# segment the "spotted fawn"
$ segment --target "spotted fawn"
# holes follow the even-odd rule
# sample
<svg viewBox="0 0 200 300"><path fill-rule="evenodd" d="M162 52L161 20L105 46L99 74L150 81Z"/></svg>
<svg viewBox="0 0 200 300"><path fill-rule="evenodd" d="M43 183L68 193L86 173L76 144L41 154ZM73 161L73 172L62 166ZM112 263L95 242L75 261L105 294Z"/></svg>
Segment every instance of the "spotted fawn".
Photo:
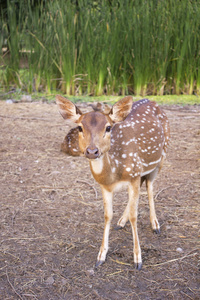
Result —
<svg viewBox="0 0 200 300"><path fill-rule="evenodd" d="M140 188L143 182L146 181L150 210L150 220L152 228L156 233L160 233L160 226L156 215L153 194L153 183L156 176L161 169L169 141L170 132L168 119L165 114L156 103L145 99L133 103L132 96L127 96L115 103L111 109L106 113L99 110L82 113L80 109L67 99L57 94L56 99L60 112L64 119L69 119L78 125L67 134L63 144L63 148L66 153L76 156L85 156L89 161L91 171L94 178L100 185L103 197L105 225L102 243L97 258L96 267L105 262L108 249L109 234L110 226L113 215L113 193L117 190L124 186L128 186L129 200L122 217L118 220L117 229L123 228L129 219L132 228L133 240L133 250L135 267L140 270L142 266L142 259L137 227L138 204Z"/></svg>

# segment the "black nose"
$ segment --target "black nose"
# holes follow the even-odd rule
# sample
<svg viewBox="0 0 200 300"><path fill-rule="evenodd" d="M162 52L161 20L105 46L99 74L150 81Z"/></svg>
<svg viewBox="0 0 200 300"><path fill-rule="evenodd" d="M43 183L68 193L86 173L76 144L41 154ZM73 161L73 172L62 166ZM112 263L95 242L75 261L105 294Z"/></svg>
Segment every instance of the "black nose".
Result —
<svg viewBox="0 0 200 300"><path fill-rule="evenodd" d="M94 148L88 147L86 150L85 154L87 158L91 159L95 159L98 158L100 153L98 148L96 147Z"/></svg>

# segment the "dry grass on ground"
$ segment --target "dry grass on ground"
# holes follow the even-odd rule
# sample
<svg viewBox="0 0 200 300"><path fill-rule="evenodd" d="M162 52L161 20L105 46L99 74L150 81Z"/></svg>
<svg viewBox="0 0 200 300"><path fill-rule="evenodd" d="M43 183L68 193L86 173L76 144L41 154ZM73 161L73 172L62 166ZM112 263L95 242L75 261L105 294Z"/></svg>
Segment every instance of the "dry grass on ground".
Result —
<svg viewBox="0 0 200 300"><path fill-rule="evenodd" d="M133 266L131 227L128 223L124 230L116 231L111 227L110 247L106 263L95 271L94 267L103 232L103 208L100 190L90 174L87 161L83 158L71 158L60 152L60 145L68 129L59 115L55 104L29 103L8 104L0 101L0 166L1 170L0 185L1 194L0 213L0 299L37 299L41 300L52 299L164 299L200 299L199 227L200 204L200 106L181 107L177 106L165 107L171 126L171 142L166 162L155 184L157 215L161 224L161 235L154 235L150 228L148 204L145 189L141 190L138 226L143 259L143 268L140 272L135 270ZM127 192L120 192L115 198L113 228L121 214L127 199Z"/></svg>

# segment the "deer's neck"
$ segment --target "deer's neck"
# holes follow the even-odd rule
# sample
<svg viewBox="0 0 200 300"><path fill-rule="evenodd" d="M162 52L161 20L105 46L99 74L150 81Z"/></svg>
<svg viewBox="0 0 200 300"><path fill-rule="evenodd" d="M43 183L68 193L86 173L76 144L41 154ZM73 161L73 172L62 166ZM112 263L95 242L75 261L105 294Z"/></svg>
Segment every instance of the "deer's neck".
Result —
<svg viewBox="0 0 200 300"><path fill-rule="evenodd" d="M107 152L99 158L94 160L90 161L90 165L91 171L95 180L100 184L103 185L109 185L115 182L116 172L116 167L114 161L113 161L108 153L109 152Z"/></svg>

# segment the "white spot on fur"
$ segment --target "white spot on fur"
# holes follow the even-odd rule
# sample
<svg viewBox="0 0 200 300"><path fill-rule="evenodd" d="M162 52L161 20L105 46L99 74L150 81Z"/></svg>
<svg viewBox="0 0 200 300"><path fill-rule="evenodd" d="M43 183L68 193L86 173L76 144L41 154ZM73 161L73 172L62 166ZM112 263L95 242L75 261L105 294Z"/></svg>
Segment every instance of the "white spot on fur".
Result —
<svg viewBox="0 0 200 300"><path fill-rule="evenodd" d="M118 166L119 162L117 159L116 160L115 158L115 162Z"/></svg>

